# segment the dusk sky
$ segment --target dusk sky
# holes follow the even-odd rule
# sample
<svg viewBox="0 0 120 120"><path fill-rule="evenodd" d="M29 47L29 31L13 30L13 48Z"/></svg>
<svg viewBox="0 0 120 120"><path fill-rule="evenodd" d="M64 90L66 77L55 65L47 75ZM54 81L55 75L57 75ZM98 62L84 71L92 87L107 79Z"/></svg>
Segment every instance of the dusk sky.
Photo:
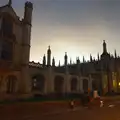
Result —
<svg viewBox="0 0 120 120"><path fill-rule="evenodd" d="M90 54L97 58L97 53L102 53L102 44L103 40L106 40L108 49L108 52L114 53L114 49L116 49L118 54L120 53L120 0L65 0L28 0L32 2L33 2L34 6L33 13L32 31L31 46L30 60L33 61L33 60L37 62L42 60L43 55L46 54L46 51L49 45L51 46L52 54L55 57L57 65L60 59L62 64L64 61L64 56L65 52L67 52L69 59L72 58L72 61L76 62L76 57L79 56L82 62L83 54L88 61ZM24 4L26 0L13 0L13 7L19 16L22 18L24 11ZM0 0L0 6L6 4L8 0Z"/></svg>

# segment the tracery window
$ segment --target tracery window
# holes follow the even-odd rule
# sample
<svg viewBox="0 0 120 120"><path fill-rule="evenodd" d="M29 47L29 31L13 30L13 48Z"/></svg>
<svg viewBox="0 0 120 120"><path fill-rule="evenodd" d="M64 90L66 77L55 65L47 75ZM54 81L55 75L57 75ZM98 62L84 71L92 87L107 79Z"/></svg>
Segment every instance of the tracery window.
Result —
<svg viewBox="0 0 120 120"><path fill-rule="evenodd" d="M13 31L13 23L11 22L12 21L6 18L3 18L2 23L2 30L4 35L9 37L12 33Z"/></svg>
<svg viewBox="0 0 120 120"><path fill-rule="evenodd" d="M6 88L7 88L6 91L8 93L14 93L15 91L17 79L16 76L11 75L7 77L7 81Z"/></svg>
<svg viewBox="0 0 120 120"><path fill-rule="evenodd" d="M14 44L12 40L10 40L14 38L12 38L13 32L13 23L9 16L6 14L6 16L1 17L0 20L0 29L3 37L1 38L0 39L0 60L3 60L12 61L13 55L13 46Z"/></svg>
<svg viewBox="0 0 120 120"><path fill-rule="evenodd" d="M11 41L5 40L0 40L0 59L2 60L6 60L11 61L13 56L13 43Z"/></svg>

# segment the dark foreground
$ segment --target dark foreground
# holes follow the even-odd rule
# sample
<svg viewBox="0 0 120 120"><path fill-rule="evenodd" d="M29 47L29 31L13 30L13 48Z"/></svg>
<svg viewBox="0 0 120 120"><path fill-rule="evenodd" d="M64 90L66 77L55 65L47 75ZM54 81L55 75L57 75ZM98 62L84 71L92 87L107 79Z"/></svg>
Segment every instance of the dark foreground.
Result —
<svg viewBox="0 0 120 120"><path fill-rule="evenodd" d="M27 104L27 103L22 104L10 105L1 105L0 108L0 119L3 120L41 120L39 119L44 120L120 120L120 102L116 101L112 101L108 103L105 103L105 106L101 108L98 106L100 105L92 106L89 108L77 107L73 110L71 110L66 107L69 107L65 105L61 107L59 105L59 110L56 106L52 107L51 105L47 105L47 103L42 104L40 103L31 103ZM108 107L110 104L115 105L114 107Z"/></svg>

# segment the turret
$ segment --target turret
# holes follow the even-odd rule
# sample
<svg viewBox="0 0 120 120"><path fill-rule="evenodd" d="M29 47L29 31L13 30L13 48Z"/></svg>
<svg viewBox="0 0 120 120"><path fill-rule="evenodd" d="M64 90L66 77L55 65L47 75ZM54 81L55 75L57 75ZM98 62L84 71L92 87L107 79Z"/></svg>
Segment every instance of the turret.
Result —
<svg viewBox="0 0 120 120"><path fill-rule="evenodd" d="M30 2L26 2L25 5L25 9L24 18L22 22L22 38L23 36L22 41L22 52L25 54L22 54L22 64L27 65L29 62L30 48L31 34L31 28L32 24L31 26L32 22L31 24L32 16L33 4Z"/></svg>
<svg viewBox="0 0 120 120"><path fill-rule="evenodd" d="M83 63L85 63L85 59L83 55Z"/></svg>
<svg viewBox="0 0 120 120"><path fill-rule="evenodd" d="M80 64L80 61L78 56L76 59L76 63L79 64Z"/></svg>
<svg viewBox="0 0 120 120"><path fill-rule="evenodd" d="M65 69L65 73L68 73L68 59L67 52L65 52L64 61Z"/></svg>
<svg viewBox="0 0 120 120"><path fill-rule="evenodd" d="M64 61L64 65L67 66L67 61L68 63L67 59L68 61L67 52L65 52Z"/></svg>
<svg viewBox="0 0 120 120"><path fill-rule="evenodd" d="M29 86L30 84L25 81L30 79L30 76L28 72L29 70L29 61L30 49L31 33L32 20L32 16L33 4L30 2L26 2L25 4L25 8L24 17L21 23L22 31L22 36L21 51L22 49L21 54L21 63L22 67L21 71L22 69L21 76L21 84L22 82L20 89L20 91L24 91L25 93L29 93L31 91L31 87Z"/></svg>
<svg viewBox="0 0 120 120"><path fill-rule="evenodd" d="M100 59L99 54L98 52L97 58L98 56L98 62Z"/></svg>
<svg viewBox="0 0 120 120"><path fill-rule="evenodd" d="M72 59L70 57L70 65L72 65Z"/></svg>
<svg viewBox="0 0 120 120"><path fill-rule="evenodd" d="M103 53L101 55L101 60L104 61L102 60L106 61L107 64L110 58L110 55L107 51L107 46L105 40L103 40Z"/></svg>
<svg viewBox="0 0 120 120"><path fill-rule="evenodd" d="M24 18L24 20L26 23L31 25L32 17L33 4L32 3L27 1L25 4Z"/></svg>
<svg viewBox="0 0 120 120"><path fill-rule="evenodd" d="M60 59L59 61L59 68L60 66Z"/></svg>
<svg viewBox="0 0 120 120"><path fill-rule="evenodd" d="M117 58L117 54L115 49L114 54L115 58Z"/></svg>
<svg viewBox="0 0 120 120"><path fill-rule="evenodd" d="M48 46L47 55L47 65L50 66L51 66L51 51L50 46Z"/></svg>
<svg viewBox="0 0 120 120"><path fill-rule="evenodd" d="M43 68L46 64L46 57L44 53L43 60Z"/></svg>
<svg viewBox="0 0 120 120"><path fill-rule="evenodd" d="M107 53L107 46L105 40L103 40L103 53Z"/></svg>
<svg viewBox="0 0 120 120"><path fill-rule="evenodd" d="M12 0L9 0L8 3L9 6L13 5L12 4Z"/></svg>
<svg viewBox="0 0 120 120"><path fill-rule="evenodd" d="M94 61L92 59L92 55L90 53L90 62Z"/></svg>
<svg viewBox="0 0 120 120"><path fill-rule="evenodd" d="M55 67L55 60L53 56L52 62L52 66Z"/></svg>

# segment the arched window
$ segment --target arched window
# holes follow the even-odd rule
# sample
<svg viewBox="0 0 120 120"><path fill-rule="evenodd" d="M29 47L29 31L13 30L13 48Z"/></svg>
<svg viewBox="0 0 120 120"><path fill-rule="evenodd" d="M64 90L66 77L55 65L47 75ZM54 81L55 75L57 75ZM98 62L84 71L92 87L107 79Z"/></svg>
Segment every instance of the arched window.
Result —
<svg viewBox="0 0 120 120"><path fill-rule="evenodd" d="M72 78L71 83L71 91L75 92L76 90L77 92L77 83L78 85L77 80L76 78Z"/></svg>
<svg viewBox="0 0 120 120"><path fill-rule="evenodd" d="M11 42L11 37L13 39L12 35L13 37L13 22L11 17L7 14L4 14L6 15L1 18L0 19L0 29L2 34L2 38L0 40L0 59L3 60L12 61L13 55L13 46L14 42L12 40Z"/></svg>
<svg viewBox="0 0 120 120"><path fill-rule="evenodd" d="M45 79L44 75L40 74L35 76L32 78L32 90L35 91L33 90L38 91L44 93L45 91Z"/></svg>
<svg viewBox="0 0 120 120"><path fill-rule="evenodd" d="M87 79L83 79L83 88L84 92L88 92L88 80Z"/></svg>
<svg viewBox="0 0 120 120"><path fill-rule="evenodd" d="M63 91L64 79L64 78L60 76L56 76L54 80L54 91L57 93L62 93Z"/></svg>
<svg viewBox="0 0 120 120"><path fill-rule="evenodd" d="M11 20L4 17L2 20L2 31L5 36L9 37L13 32L13 24Z"/></svg>
<svg viewBox="0 0 120 120"><path fill-rule="evenodd" d="M0 58L1 60L5 60L12 61L13 55L13 42L12 42L8 40L3 39L5 40L0 40Z"/></svg>
<svg viewBox="0 0 120 120"><path fill-rule="evenodd" d="M16 84L17 79L16 76L11 75L9 76L8 76L6 80L7 80L7 88L6 92L9 93L14 93L15 92Z"/></svg>

